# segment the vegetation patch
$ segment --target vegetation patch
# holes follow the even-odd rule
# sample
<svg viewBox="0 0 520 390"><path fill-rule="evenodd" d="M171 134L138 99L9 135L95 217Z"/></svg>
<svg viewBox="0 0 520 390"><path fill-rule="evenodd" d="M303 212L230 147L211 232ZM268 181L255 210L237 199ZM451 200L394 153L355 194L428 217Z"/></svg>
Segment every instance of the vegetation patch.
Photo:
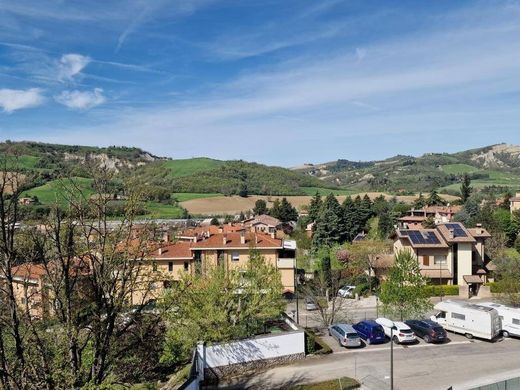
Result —
<svg viewBox="0 0 520 390"><path fill-rule="evenodd" d="M298 385L284 388L284 390L346 390L357 389L361 387L361 384L355 379L347 377L343 377L338 379L321 382L308 384Z"/></svg>

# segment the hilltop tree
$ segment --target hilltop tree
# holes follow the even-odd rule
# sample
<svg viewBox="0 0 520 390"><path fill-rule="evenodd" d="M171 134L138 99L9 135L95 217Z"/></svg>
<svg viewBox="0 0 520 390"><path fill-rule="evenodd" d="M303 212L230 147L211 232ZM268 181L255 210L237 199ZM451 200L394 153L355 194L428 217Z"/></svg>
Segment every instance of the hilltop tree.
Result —
<svg viewBox="0 0 520 390"><path fill-rule="evenodd" d="M469 198L473 190L471 186L471 179L468 173L464 173L462 180L460 191L460 195L462 203L466 203L466 202Z"/></svg>
<svg viewBox="0 0 520 390"><path fill-rule="evenodd" d="M388 278L382 285L380 299L384 306L384 310L394 316L398 317L401 321L412 316L422 316L431 306L429 299L425 291L426 279L421 275L418 260L411 251L400 251L395 258L395 262L389 271Z"/></svg>
<svg viewBox="0 0 520 390"><path fill-rule="evenodd" d="M434 188L430 193L426 201L427 206L445 205L445 202L439 195L438 193Z"/></svg>
<svg viewBox="0 0 520 390"><path fill-rule="evenodd" d="M266 201L262 199L258 199L255 203L255 205L253 209L253 213L256 215L262 215L267 214L269 210L268 210Z"/></svg>

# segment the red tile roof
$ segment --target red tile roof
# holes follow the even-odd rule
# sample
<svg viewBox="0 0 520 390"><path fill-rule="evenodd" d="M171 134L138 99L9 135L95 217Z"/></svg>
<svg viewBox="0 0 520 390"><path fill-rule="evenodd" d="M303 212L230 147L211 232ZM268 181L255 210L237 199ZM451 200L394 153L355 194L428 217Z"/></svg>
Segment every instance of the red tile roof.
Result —
<svg viewBox="0 0 520 390"><path fill-rule="evenodd" d="M191 249L198 249L221 248L247 248L251 246L259 248L282 248L282 239L273 238L268 234L247 232L249 233L245 233L245 243L241 244L241 233L230 233L224 234L222 233L211 235L208 239L192 244ZM224 245L224 236L226 238L226 242Z"/></svg>
<svg viewBox="0 0 520 390"><path fill-rule="evenodd" d="M167 244L157 249L150 253L149 257L156 259L192 259L191 242L183 242L179 241L174 243Z"/></svg>
<svg viewBox="0 0 520 390"><path fill-rule="evenodd" d="M46 271L44 266L40 264L29 263L25 263L18 266L12 267L11 270L13 276L18 278L35 280L40 279L44 274L45 276Z"/></svg>

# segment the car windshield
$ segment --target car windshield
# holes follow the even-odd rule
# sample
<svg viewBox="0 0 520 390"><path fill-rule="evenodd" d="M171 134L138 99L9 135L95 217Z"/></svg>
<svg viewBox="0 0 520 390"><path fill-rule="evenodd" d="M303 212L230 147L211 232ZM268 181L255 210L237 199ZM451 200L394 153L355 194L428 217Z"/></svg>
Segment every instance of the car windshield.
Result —
<svg viewBox="0 0 520 390"><path fill-rule="evenodd" d="M347 336L347 338L352 339L360 338L358 337L360 336L356 333L348 333Z"/></svg>
<svg viewBox="0 0 520 390"><path fill-rule="evenodd" d="M434 332L439 333L443 333L444 331L445 330L441 327L435 327L433 328Z"/></svg>
<svg viewBox="0 0 520 390"><path fill-rule="evenodd" d="M400 332L406 334L410 334L414 332L410 329L401 329Z"/></svg>
<svg viewBox="0 0 520 390"><path fill-rule="evenodd" d="M374 329L373 333L376 337L383 336L384 336L384 333L382 329L377 328L375 329Z"/></svg>

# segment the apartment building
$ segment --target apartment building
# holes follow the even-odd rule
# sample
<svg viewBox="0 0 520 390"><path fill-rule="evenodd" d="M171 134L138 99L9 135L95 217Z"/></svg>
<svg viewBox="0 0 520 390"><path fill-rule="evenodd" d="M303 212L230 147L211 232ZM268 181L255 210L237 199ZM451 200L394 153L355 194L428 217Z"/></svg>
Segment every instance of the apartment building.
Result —
<svg viewBox="0 0 520 390"><path fill-rule="evenodd" d="M457 284L461 286L469 286L475 288L486 281L489 271L486 267L485 250L485 241L492 236L480 226L470 230L460 223L452 222L437 225L435 229L406 229L398 228L394 234L394 254L404 250L410 250L417 258L423 275L430 280L432 284Z"/></svg>
<svg viewBox="0 0 520 390"><path fill-rule="evenodd" d="M515 211L520 210L520 193L516 193L516 196L510 199L510 210L512 214Z"/></svg>

